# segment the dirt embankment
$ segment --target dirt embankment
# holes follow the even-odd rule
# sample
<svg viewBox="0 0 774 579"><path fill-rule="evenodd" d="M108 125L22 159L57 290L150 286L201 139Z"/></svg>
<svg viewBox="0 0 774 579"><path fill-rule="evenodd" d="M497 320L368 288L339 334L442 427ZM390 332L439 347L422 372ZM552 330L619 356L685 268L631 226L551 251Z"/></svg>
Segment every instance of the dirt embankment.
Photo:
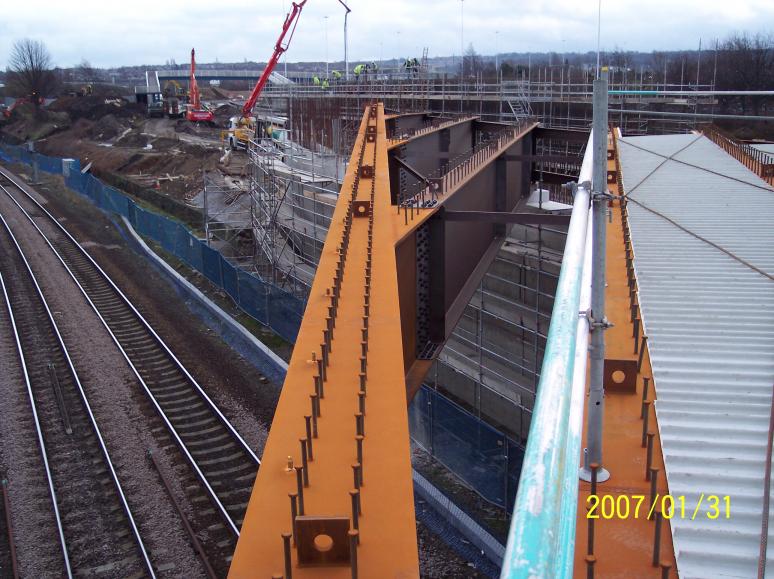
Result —
<svg viewBox="0 0 774 579"><path fill-rule="evenodd" d="M14 142L36 141L36 150L46 155L78 158L84 166L89 163L103 171L112 172L141 186L155 188L181 201L189 202L202 189L202 170L217 170L219 159L223 156L221 134L230 117L237 113L237 107L229 104L216 108L215 127L193 124L182 118L147 118L145 104L131 103L121 98L108 96L62 97L53 102L47 109L36 110L30 105L22 105L15 110L13 116L0 130Z"/></svg>

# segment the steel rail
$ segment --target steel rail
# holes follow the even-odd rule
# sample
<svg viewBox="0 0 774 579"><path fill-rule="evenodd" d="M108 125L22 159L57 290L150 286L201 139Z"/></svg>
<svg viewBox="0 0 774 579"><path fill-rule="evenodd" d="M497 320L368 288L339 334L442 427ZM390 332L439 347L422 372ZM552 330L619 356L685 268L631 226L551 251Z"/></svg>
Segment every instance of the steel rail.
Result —
<svg viewBox="0 0 774 579"><path fill-rule="evenodd" d="M2 274L0 272L0 283L16 344L22 370L35 424L37 436L46 474L49 491L52 501L60 545L62 549L67 577L72 579L73 575L70 563L60 514L57 502L51 471L49 465L39 419L25 360L19 334L10 301Z"/></svg>
<svg viewBox="0 0 774 579"><path fill-rule="evenodd" d="M151 560L141 536L131 508L128 503L100 429L98 425L87 396L50 308L27 258L4 217L0 214L0 220L8 233L21 259L34 286L38 297L46 313L47 318L53 328L56 341L67 363L68 368L88 416L91 426L96 437L111 478L139 549L145 566L151 577L156 577ZM8 300L9 311L11 306Z"/></svg>
<svg viewBox="0 0 774 579"><path fill-rule="evenodd" d="M111 337L137 379L170 433L202 484L208 496L230 530L237 538L240 534L239 528L219 498L171 421L162 408L157 399L111 328L71 269L58 251L26 211L1 183L0 187L24 214L42 237L71 277ZM0 168L0 173L8 179L29 199L55 223L71 242L90 262L104 279L131 310L137 318L178 366L228 430L247 452L249 457L255 461L256 465L260 465L260 461L233 427L171 352L166 345L126 297L91 257L58 221L4 171Z"/></svg>

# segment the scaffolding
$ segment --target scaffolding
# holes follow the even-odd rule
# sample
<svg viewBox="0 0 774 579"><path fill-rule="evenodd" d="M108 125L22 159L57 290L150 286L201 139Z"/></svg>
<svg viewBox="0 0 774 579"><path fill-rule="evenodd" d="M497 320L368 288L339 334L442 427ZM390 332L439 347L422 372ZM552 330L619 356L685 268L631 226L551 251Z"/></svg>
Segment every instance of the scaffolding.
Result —
<svg viewBox="0 0 774 579"><path fill-rule="evenodd" d="M330 119L337 118L352 126L362 113L362 106L374 100L385 102L385 110L392 113L429 112L446 116L475 114L483 120L497 122L512 122L534 117L546 127L588 129L591 124L591 77L578 81L578 72L554 67L533 67L529 74L517 79L492 81L481 76L461 81L457 78L424 72L417 77L403 73L380 74L363 81L333 83L325 90L311 84L268 85L263 95L287 111L298 110L295 122L300 125L294 139L310 147L309 141L324 139L330 148L342 151L335 143ZM630 73L612 71L610 86L610 118L627 134L665 133L686 132L696 128L703 113L713 114L719 101L711 94L715 85L667 84L646 78L642 71L632 79ZM350 139L342 139L341 143L346 151L351 144Z"/></svg>
<svg viewBox="0 0 774 579"><path fill-rule="evenodd" d="M246 183L241 179L206 170L203 173L203 186L201 198L204 236L208 247L215 249L232 262L242 267L250 267L254 258L254 243L251 226L255 209L255 205L247 189Z"/></svg>
<svg viewBox="0 0 774 579"><path fill-rule="evenodd" d="M248 151L250 163L249 195L255 208L250 226L255 240L254 266L257 273L263 278L303 299L308 296L334 209L340 186L340 176L344 174L337 154L316 154L289 141L281 142L268 138L251 140Z"/></svg>

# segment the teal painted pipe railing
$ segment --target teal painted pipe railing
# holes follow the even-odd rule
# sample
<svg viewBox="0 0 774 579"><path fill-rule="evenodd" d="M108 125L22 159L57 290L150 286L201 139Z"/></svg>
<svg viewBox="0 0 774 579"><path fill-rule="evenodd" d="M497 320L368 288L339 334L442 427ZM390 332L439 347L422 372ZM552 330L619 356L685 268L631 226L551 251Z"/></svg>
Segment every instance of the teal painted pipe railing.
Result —
<svg viewBox="0 0 774 579"><path fill-rule="evenodd" d="M587 184L591 181L592 150L590 137L579 180L581 185L576 192L556 294L529 436L500 579L572 577L577 499L588 330L578 312L588 309L590 278L590 195ZM581 305L582 288L586 304Z"/></svg>

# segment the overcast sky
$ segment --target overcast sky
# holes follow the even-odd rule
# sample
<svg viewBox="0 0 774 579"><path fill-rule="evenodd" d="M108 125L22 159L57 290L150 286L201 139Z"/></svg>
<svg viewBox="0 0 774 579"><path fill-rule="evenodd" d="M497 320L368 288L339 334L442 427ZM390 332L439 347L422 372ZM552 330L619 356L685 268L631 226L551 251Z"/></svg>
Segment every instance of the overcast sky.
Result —
<svg viewBox="0 0 774 579"><path fill-rule="evenodd" d="M173 58L179 63L187 63L192 45L200 62L267 61L290 4L289 0L131 0L124 2L81 0L77 2L8 0L4 2L0 24L0 66L6 67L13 40L27 37L44 41L58 66L67 67L86 59L96 66L159 64ZM479 53L542 51L584 51L596 49L597 0L468 0L463 3L459 0L346 0L352 10L349 19L350 61L421 55L424 46L433 57L460 53L461 7L465 48L471 42ZM702 38L704 47L734 31L769 32L774 29L774 0L602 0L602 48L620 47L627 50L694 49ZM343 60L344 9L337 0L308 0L287 57L289 61L325 60L327 50L328 60Z"/></svg>

